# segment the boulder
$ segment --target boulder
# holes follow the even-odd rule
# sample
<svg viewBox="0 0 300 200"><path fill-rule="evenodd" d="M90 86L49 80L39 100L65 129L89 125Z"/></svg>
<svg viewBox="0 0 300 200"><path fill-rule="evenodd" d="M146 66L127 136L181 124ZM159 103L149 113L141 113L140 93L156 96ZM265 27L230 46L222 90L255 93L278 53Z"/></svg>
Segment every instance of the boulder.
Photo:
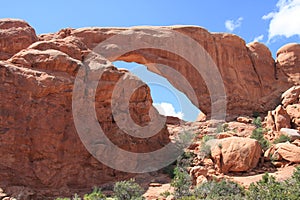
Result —
<svg viewBox="0 0 300 200"><path fill-rule="evenodd" d="M206 144L211 146L211 155L219 171L223 173L234 172L239 172L246 171L252 169L257 166L260 157L262 152L262 150L257 140L252 139L248 138L233 137L229 137L229 138L209 140Z"/></svg>
<svg viewBox="0 0 300 200"><path fill-rule="evenodd" d="M278 143L280 144L276 144L275 148L279 155L284 159L291 162L299 163L300 161L300 147L297 146L293 144L287 143Z"/></svg>
<svg viewBox="0 0 300 200"><path fill-rule="evenodd" d="M296 163L300 163L300 147L295 145L288 142L284 143L280 143L273 145L265 152L264 157L267 159L271 159L276 161L280 161L283 159L287 161Z"/></svg>

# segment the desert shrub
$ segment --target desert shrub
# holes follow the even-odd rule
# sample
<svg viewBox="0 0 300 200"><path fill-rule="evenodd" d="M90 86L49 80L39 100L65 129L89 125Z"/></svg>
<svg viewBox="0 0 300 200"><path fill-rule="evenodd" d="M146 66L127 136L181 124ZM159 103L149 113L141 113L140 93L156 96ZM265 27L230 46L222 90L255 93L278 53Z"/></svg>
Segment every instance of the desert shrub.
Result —
<svg viewBox="0 0 300 200"><path fill-rule="evenodd" d="M87 194L85 194L83 199L86 200L105 200L106 198L106 197L102 192L100 188L95 187L91 193Z"/></svg>
<svg viewBox="0 0 300 200"><path fill-rule="evenodd" d="M215 136L207 135L205 135L202 139L201 143L200 154L203 158L207 157L207 158L211 157L211 146L205 143L210 140L215 139Z"/></svg>
<svg viewBox="0 0 300 200"><path fill-rule="evenodd" d="M230 181L223 180L219 182L218 182L214 180L202 184L200 185L194 190L193 195L194 196L198 199L241 199L245 196L244 188L242 187L238 184L234 182Z"/></svg>
<svg viewBox="0 0 300 200"><path fill-rule="evenodd" d="M205 135L204 137L203 135L202 142L204 142L204 143L210 140L215 139L215 136L211 135Z"/></svg>
<svg viewBox="0 0 300 200"><path fill-rule="evenodd" d="M188 196L190 196L190 186L192 185L192 181L191 178L185 168L178 166L177 166L174 171L175 175L174 178L171 183L171 186L174 187L174 196L177 198Z"/></svg>
<svg viewBox="0 0 300 200"><path fill-rule="evenodd" d="M250 185L249 189L246 194L247 199L262 199L266 200L281 199L296 200L300 199L300 167L297 167L292 176L292 177L282 182L276 181L275 177L271 176L267 174L264 175L261 180L256 183Z"/></svg>
<svg viewBox="0 0 300 200"><path fill-rule="evenodd" d="M229 126L227 123L222 123L224 124L220 124L217 126L216 133L219 133L229 131L228 125Z"/></svg>
<svg viewBox="0 0 300 200"><path fill-rule="evenodd" d="M199 200L194 196L184 196L186 197L182 197L177 200Z"/></svg>
<svg viewBox="0 0 300 200"><path fill-rule="evenodd" d="M258 128L262 127L261 117L258 116L258 117L253 120L253 124Z"/></svg>
<svg viewBox="0 0 300 200"><path fill-rule="evenodd" d="M114 194L117 200L141 200L145 198L143 197L142 197L144 190L136 183L134 179L131 179L127 181L121 181L116 183L114 187Z"/></svg>
<svg viewBox="0 0 300 200"><path fill-rule="evenodd" d="M201 144L200 154L204 157L208 158L211 157L211 146L205 143Z"/></svg>
<svg viewBox="0 0 300 200"><path fill-rule="evenodd" d="M284 183L286 191L285 192L287 197L292 200L300 199L300 166L298 166L294 172L291 178L285 181Z"/></svg>
<svg viewBox="0 0 300 200"><path fill-rule="evenodd" d="M70 198L64 198L59 197L59 198L54 199L56 200L70 200Z"/></svg>
<svg viewBox="0 0 300 200"><path fill-rule="evenodd" d="M179 166L183 168L185 168L189 167L193 165L193 161L196 156L197 155L190 151L185 151L184 153L177 158L177 166Z"/></svg>
<svg viewBox="0 0 300 200"><path fill-rule="evenodd" d="M281 183L276 181L275 178L276 177L270 176L267 172L262 178L261 180L256 183L250 185L249 189L246 194L248 200L252 199L250 200L257 199L272 200L275 199L285 199L284 192L285 189Z"/></svg>
<svg viewBox="0 0 300 200"><path fill-rule="evenodd" d="M165 198L167 198L170 194L171 196L171 192L169 191L165 191L161 193L160 192L160 196L161 196Z"/></svg>
<svg viewBox="0 0 300 200"><path fill-rule="evenodd" d="M175 175L174 174L174 170L176 166L173 162L172 164L171 164L167 166L162 169L162 173L166 174L171 178L173 179Z"/></svg>
<svg viewBox="0 0 300 200"><path fill-rule="evenodd" d="M250 137L250 138L255 139L258 141L264 151L268 149L270 145L268 139L267 141L264 137L264 132L267 130L263 129L265 128L259 127L255 129L254 129Z"/></svg>
<svg viewBox="0 0 300 200"><path fill-rule="evenodd" d="M283 143L289 141L291 141L290 137L289 137L285 135L281 135L276 139L275 139L273 143L275 144L279 143Z"/></svg>

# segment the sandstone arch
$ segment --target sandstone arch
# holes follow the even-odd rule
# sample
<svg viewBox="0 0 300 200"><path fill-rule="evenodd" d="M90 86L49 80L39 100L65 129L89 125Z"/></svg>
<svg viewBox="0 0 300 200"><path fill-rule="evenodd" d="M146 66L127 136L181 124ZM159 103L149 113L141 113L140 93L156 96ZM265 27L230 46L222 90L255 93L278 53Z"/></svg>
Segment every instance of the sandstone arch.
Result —
<svg viewBox="0 0 300 200"><path fill-rule="evenodd" d="M233 118L239 115L251 115L254 111L264 113L274 107L279 100L279 95L289 87L300 80L292 81L287 76L281 76L277 81L275 75L274 62L271 53L267 47L260 43L255 42L246 45L245 41L239 37L232 34L210 33L203 28L191 26L175 26L173 27L146 27L146 29L159 31L159 29L170 29L187 35L197 41L209 54L215 62L218 67L223 79L225 87L227 99L227 118ZM206 114L210 113L211 104L207 88L203 80L185 60L169 52L163 52L158 50L148 49L143 49L130 52L117 59L129 62L135 62L146 65L149 63L161 63L172 67L177 70L188 79L196 93L199 103L199 108ZM140 30L138 26L129 29L121 28L87 28L70 30L70 35L77 37L91 49L101 42L125 30L129 30L140 33L141 37L149 34ZM149 70L168 78L166 74L155 67L151 66ZM171 81L174 86L180 90L180 85ZM161 37L157 34L150 37Z"/></svg>

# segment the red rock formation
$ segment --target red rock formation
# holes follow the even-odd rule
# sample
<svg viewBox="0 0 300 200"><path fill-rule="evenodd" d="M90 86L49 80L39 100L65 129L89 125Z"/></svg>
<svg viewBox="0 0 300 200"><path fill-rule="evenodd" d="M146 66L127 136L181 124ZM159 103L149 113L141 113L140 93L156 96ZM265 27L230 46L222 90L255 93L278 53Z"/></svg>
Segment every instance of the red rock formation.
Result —
<svg viewBox="0 0 300 200"><path fill-rule="evenodd" d="M278 78L286 82L291 82L295 85L300 85L300 44L298 43L292 43L285 45L278 50L277 53L277 59L276 59L278 74Z"/></svg>
<svg viewBox="0 0 300 200"><path fill-rule="evenodd" d="M224 83L227 99L227 113L229 118L242 115L249 115L254 111L265 112L276 106L279 100L281 93L294 84L298 83L299 63L295 57L299 59L298 44L294 44L278 54L277 75L278 81L275 77L274 61L268 49L260 43L245 44L244 40L235 35L210 33L203 28L190 26L127 28L96 28L64 29L56 33L36 36L33 28L24 21L5 19L0 21L0 75L1 85L0 92L1 96L0 125L0 186L25 185L34 189L41 194L55 195L69 194L78 188L85 189L111 181L128 177L133 175L114 170L100 163L86 150L79 138L73 122L72 109L72 100L74 80L79 68L83 66L83 62L88 55L94 55L91 50L100 42L125 30L128 37L133 33L137 34L141 40L155 40L160 38L171 39L170 30L182 33L192 38L206 50L217 65ZM109 60L121 60L146 64L152 63L165 64L175 69L188 80L196 94L199 102L199 108L209 117L211 110L210 95L203 79L185 59L173 53L155 49L139 49L127 53L115 59L98 57L104 73L97 87L95 102L97 119L105 131L107 137L121 148L133 152L149 152L159 149L169 142L168 133L165 126L161 131L154 136L146 139L137 138L128 135L118 128L112 116L111 105L112 93L119 79L140 81L125 70L118 70L112 66ZM129 107L131 117L138 125L143 126L148 125L150 118L149 113L152 103L148 86L142 86L134 92L130 98ZM149 69L167 78L171 78L166 71L158 65L148 65ZM170 82L180 90L184 90L181 80L173 77ZM109 44L107 50L118 48L115 44ZM98 69L87 68L85 72ZM217 102L219 97L215 97L212 101ZM93 82L99 77L92 77ZM243 171L248 167L240 167Z"/></svg>
<svg viewBox="0 0 300 200"><path fill-rule="evenodd" d="M21 50L26 48L31 44L37 41L38 39L33 28L27 23L24 21L12 19L1 19L0 22L0 60L4 60L9 58L13 55Z"/></svg>
<svg viewBox="0 0 300 200"><path fill-rule="evenodd" d="M274 111L269 111L264 123L266 128L269 129L268 136L269 139L272 140L280 135L279 131L283 128L291 128L300 130L300 102L299 98L300 92L300 86L293 86L282 94L281 99L282 99L281 104L276 107Z"/></svg>
<svg viewBox="0 0 300 200"><path fill-rule="evenodd" d="M44 42L36 42L26 49L18 52L7 61L0 61L1 98L0 125L0 185L5 188L16 185L32 188L40 195L54 196L61 195L68 195L82 189L88 191L92 187L133 176L133 175L112 169L104 165L94 158L86 149L79 137L74 125L72 113L72 92L76 73L82 65L82 58L89 52L84 44L75 38L70 37L66 39L55 39ZM168 133L165 126L158 134L146 139L138 138L128 135L118 128L112 117L111 104L112 92L119 78L140 81L127 72L119 71L106 60L101 61L107 64L96 91L96 104L97 118L108 138L122 149L133 152L149 152L159 149L169 142ZM149 121L149 110L152 104L149 88L145 85L136 90L131 96L129 105L132 118L138 124L144 127ZM11 26L23 33L22 27L28 24L18 21ZM15 49L13 42L10 46Z"/></svg>
<svg viewBox="0 0 300 200"><path fill-rule="evenodd" d="M173 30L184 34L192 38L200 44L208 53L212 58L218 67L222 77L225 87L227 99L227 113L230 119L242 114L252 114L254 111L263 113L275 107L279 101L279 95L296 82L287 77L294 75L291 73L287 76L277 73L277 76L284 76L277 80L276 79L275 63L268 48L262 44L257 42L246 45L244 41L237 36L230 34L213 34L202 28L198 27L192 27L176 26L174 27L143 27L143 30L139 27L127 29L123 28L94 28L70 29L68 35L77 37L91 49L98 45L101 42L125 30L129 30L139 35L141 40L147 40L148 36L147 30L152 31L151 36L153 40L169 36L164 30ZM156 63L167 65L175 69L187 79L193 88L198 98L200 110L209 115L211 110L211 104L208 90L205 83L202 78L192 66L184 60L173 53L150 49L139 49L126 54L116 59L131 62L135 62L143 64ZM148 69L169 79L172 84L180 90L184 90L180 82L172 80L160 67L151 65ZM61 32L53 35L44 35L42 39L49 40L53 38L62 38ZM297 72L298 63L290 63L290 68ZM107 47L107 50L118 48L116 44ZM297 51L292 55L298 55Z"/></svg>

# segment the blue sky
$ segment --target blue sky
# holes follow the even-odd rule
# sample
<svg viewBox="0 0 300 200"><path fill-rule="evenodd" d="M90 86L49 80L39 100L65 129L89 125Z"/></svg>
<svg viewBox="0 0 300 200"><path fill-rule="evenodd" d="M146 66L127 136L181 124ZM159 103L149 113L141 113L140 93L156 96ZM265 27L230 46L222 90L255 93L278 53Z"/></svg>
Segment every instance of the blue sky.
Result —
<svg viewBox="0 0 300 200"><path fill-rule="evenodd" d="M271 50L274 58L279 47L287 43L292 42L300 43L300 0L254 0L250 1L232 0L221 1L219 0L212 0L208 1L198 0L181 1L177 0L147 0L109 1L91 0L81 1L77 0L69 1L60 1L56 0L48 1L33 1L1 1L0 18L20 18L25 20L33 26L38 34L52 32L56 32L63 28L70 27L75 28L93 26L118 27L142 25L196 25L204 27L211 32L230 32L238 35L244 39L246 43L257 40L266 44ZM175 112L180 112L178 106L175 105ZM119 63L122 66L131 68L134 66L129 66Z"/></svg>

